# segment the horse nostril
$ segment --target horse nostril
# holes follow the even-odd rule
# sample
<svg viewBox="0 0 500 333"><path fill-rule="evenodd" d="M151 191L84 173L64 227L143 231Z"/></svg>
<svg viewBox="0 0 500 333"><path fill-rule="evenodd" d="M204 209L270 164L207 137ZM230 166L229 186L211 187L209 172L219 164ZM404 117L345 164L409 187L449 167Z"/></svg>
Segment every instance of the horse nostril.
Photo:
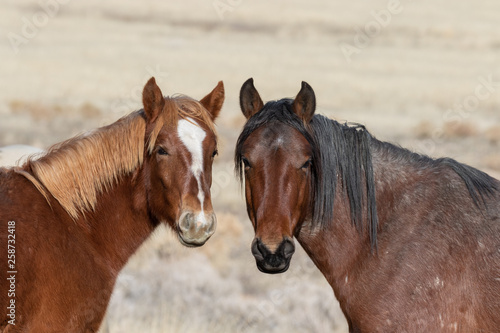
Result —
<svg viewBox="0 0 500 333"><path fill-rule="evenodd" d="M287 239L280 245L282 253L282 254L285 259L287 259L291 258L294 253L295 249L295 247L293 241Z"/></svg>
<svg viewBox="0 0 500 333"><path fill-rule="evenodd" d="M251 247L251 251L254 256L257 260L264 260L264 256L266 252L266 248L265 247L260 240L261 239L256 238L253 242Z"/></svg>
<svg viewBox="0 0 500 333"><path fill-rule="evenodd" d="M180 228L182 232L188 232L191 228L194 223L194 214L188 213L182 215L179 222L179 228Z"/></svg>
<svg viewBox="0 0 500 333"><path fill-rule="evenodd" d="M209 226L206 231L207 234L211 236L213 234L214 234L216 229L217 223L216 215L213 213L212 213L209 219Z"/></svg>

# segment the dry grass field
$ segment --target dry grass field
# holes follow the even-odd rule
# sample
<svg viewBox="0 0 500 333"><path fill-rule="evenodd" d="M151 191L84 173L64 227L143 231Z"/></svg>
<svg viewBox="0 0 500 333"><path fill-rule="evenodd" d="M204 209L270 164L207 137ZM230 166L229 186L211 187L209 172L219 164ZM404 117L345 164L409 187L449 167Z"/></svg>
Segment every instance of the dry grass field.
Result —
<svg viewBox="0 0 500 333"><path fill-rule="evenodd" d="M222 79L226 88L226 101L218 123L221 146L214 168L213 202L218 216L218 231L204 247L196 249L183 248L167 229L159 229L130 261L119 277L101 332L117 333L162 332L347 332L347 326L329 285L301 249L294 257L290 270L284 274L271 276L259 272L250 251L253 232L246 214L244 200L232 171L233 146L244 122L238 107L238 89L247 78L252 77L264 100L295 96L303 79L316 90L318 111L338 120L362 123L377 137L432 156L449 156L500 177L500 4L497 0L349 1L221 0L199 1L135 1L3 0L0 6L0 145L25 144L43 148L74 135L111 122L141 107L141 90L148 78L154 76L165 94L183 93L200 99Z"/></svg>

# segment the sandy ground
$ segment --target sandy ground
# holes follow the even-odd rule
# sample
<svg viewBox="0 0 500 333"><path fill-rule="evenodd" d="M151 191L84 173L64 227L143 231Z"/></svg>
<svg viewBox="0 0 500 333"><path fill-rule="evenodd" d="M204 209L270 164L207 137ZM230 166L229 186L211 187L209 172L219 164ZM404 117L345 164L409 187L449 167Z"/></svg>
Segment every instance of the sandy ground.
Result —
<svg viewBox="0 0 500 333"><path fill-rule="evenodd" d="M222 145L214 170L214 204L219 216L219 230L205 247L194 250L183 249L167 231L160 229L129 263L118 280L102 332L347 332L346 324L329 286L301 250L295 256L290 271L283 275L271 276L258 273L249 249L253 235L244 208L244 202L233 176L231 161L234 143L243 123L238 106L238 92L242 83L251 76L265 101L295 96L303 79L315 89L319 112L339 120L363 123L375 136L432 156L449 156L500 177L500 2L493 0L379 1L256 1L234 0L195 1L133 1L3 0L0 9L0 145L25 144L43 148L76 134L111 122L140 107L142 87L150 76L155 76L165 94L183 93L200 99L223 79L228 97L218 124Z"/></svg>

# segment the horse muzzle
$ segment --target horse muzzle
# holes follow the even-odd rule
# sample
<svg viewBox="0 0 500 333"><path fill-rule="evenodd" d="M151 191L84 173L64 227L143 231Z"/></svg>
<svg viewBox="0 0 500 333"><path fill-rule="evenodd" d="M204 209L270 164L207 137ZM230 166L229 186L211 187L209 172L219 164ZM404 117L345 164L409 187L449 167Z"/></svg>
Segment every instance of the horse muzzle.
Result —
<svg viewBox="0 0 500 333"><path fill-rule="evenodd" d="M285 272L289 267L291 258L295 250L295 246L293 240L285 237L274 253L268 249L268 248L259 238L255 238L252 244L251 249L252 253L255 257L257 266L260 271L265 273L274 274Z"/></svg>
<svg viewBox="0 0 500 333"><path fill-rule="evenodd" d="M215 231L217 222L215 214L212 212L207 214L203 212L193 213L195 212L183 212L180 217L178 223L178 234L180 242L187 247L198 247L204 245L207 240L212 236Z"/></svg>

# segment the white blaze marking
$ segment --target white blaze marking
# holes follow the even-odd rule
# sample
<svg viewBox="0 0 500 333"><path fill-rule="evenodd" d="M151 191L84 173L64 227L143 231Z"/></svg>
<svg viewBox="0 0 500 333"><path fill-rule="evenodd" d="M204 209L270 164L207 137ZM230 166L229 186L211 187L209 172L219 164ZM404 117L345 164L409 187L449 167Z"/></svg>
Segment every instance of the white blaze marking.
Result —
<svg viewBox="0 0 500 333"><path fill-rule="evenodd" d="M197 221L200 221L205 224L206 223L205 216L203 212L204 197L204 193L202 188L200 176L203 169L203 154L202 143L206 136L205 130L201 129L195 121L190 118L186 119L181 119L178 124L178 134L181 140L191 154L192 165L191 166L191 170L197 181L198 185L198 197L201 207L201 212L198 216Z"/></svg>

